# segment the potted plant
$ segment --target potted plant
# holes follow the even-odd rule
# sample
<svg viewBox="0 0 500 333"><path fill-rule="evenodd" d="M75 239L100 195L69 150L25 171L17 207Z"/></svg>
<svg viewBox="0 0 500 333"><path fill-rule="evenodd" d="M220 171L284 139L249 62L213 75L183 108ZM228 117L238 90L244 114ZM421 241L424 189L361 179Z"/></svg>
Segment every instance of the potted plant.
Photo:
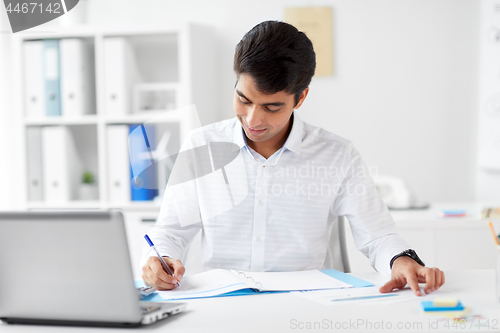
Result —
<svg viewBox="0 0 500 333"><path fill-rule="evenodd" d="M95 182L95 178L93 173L89 171L84 171L82 175L81 182L79 189L79 199L82 200L98 200L98 187Z"/></svg>

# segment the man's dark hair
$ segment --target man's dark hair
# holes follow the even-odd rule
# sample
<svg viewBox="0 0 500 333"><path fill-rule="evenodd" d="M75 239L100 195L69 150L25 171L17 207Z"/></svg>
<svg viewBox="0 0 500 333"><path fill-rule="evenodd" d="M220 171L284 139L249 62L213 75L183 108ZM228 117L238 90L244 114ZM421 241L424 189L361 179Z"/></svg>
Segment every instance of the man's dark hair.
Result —
<svg viewBox="0 0 500 333"><path fill-rule="evenodd" d="M301 94L309 85L315 71L316 63L313 46L309 38L292 25L277 21L266 21L257 25L244 35L236 47L234 59L234 70L238 76L242 74L248 74L253 78L259 91L268 94L272 94L282 91L295 95L295 104L297 104Z"/></svg>

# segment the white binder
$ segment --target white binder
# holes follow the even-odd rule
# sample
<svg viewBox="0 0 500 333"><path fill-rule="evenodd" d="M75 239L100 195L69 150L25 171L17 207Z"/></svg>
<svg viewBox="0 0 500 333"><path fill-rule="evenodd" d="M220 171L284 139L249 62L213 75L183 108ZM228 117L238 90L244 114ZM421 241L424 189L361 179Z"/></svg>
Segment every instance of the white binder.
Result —
<svg viewBox="0 0 500 333"><path fill-rule="evenodd" d="M106 113L109 115L119 115L131 113L131 107L132 83L138 81L134 54L131 45L125 38L119 37L104 38L104 66Z"/></svg>
<svg viewBox="0 0 500 333"><path fill-rule="evenodd" d="M76 198L76 192L82 173L82 168L73 137L69 129L63 126L48 126L42 128L43 174L43 194L46 202L55 203L64 203Z"/></svg>
<svg viewBox="0 0 500 333"><path fill-rule="evenodd" d="M24 67L25 71L24 74L25 98L26 116L32 118L45 117L45 89L43 67L43 54L44 46L43 41L39 40L40 41L27 41L23 43L24 59Z"/></svg>
<svg viewBox="0 0 500 333"><path fill-rule="evenodd" d="M42 172L42 155L41 132L42 131L41 127L27 127L27 155L28 177L28 201L43 201Z"/></svg>
<svg viewBox="0 0 500 333"><path fill-rule="evenodd" d="M92 113L92 107L94 98L92 81L93 75L92 57L89 47L83 39L74 38L60 39L61 69L61 90L62 116L77 116Z"/></svg>
<svg viewBox="0 0 500 333"><path fill-rule="evenodd" d="M129 155L128 150L128 145L129 125L111 125L107 127L107 148L108 168L107 172L109 200L111 204L126 204L131 202L131 188L130 184L131 180Z"/></svg>

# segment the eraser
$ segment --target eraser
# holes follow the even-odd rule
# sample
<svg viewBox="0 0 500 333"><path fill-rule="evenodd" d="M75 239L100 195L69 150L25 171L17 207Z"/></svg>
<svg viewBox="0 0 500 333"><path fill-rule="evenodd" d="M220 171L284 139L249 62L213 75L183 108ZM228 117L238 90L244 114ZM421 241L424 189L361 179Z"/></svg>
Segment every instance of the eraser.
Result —
<svg viewBox="0 0 500 333"><path fill-rule="evenodd" d="M458 303L458 299L456 298L446 298L443 297L439 298L435 298L433 302L433 305L436 307L456 307Z"/></svg>

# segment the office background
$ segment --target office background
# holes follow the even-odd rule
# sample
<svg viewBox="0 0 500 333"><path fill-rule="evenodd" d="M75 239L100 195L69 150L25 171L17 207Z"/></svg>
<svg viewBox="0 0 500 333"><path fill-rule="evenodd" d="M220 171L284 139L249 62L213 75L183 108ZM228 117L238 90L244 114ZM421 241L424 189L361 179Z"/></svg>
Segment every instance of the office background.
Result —
<svg viewBox="0 0 500 333"><path fill-rule="evenodd" d="M138 1L88 0L88 24L175 22L189 21L214 26L217 60L214 65L218 74L212 79L217 88L218 111L213 119L224 119L233 116L232 99L235 76L232 70L233 48L247 30L262 21L272 19L283 20L286 7L313 6L331 6L333 10L334 64L334 75L329 77L317 77L313 79L309 96L299 113L304 120L351 139L360 151L368 165L375 166L379 174L398 176L406 181L419 199L431 201L451 201L494 200L498 193L491 185L500 175L487 175L489 181L485 182L476 166L477 142L477 81L479 30L479 0L422 0L276 1L255 1L250 4L242 1L180 1L146 0ZM0 58L0 144L2 187L0 194L0 209L16 208L24 199L17 188L16 178L23 177L15 166L22 157L23 150L16 146L21 111L9 107L10 58L9 28L5 11L1 11Z"/></svg>

